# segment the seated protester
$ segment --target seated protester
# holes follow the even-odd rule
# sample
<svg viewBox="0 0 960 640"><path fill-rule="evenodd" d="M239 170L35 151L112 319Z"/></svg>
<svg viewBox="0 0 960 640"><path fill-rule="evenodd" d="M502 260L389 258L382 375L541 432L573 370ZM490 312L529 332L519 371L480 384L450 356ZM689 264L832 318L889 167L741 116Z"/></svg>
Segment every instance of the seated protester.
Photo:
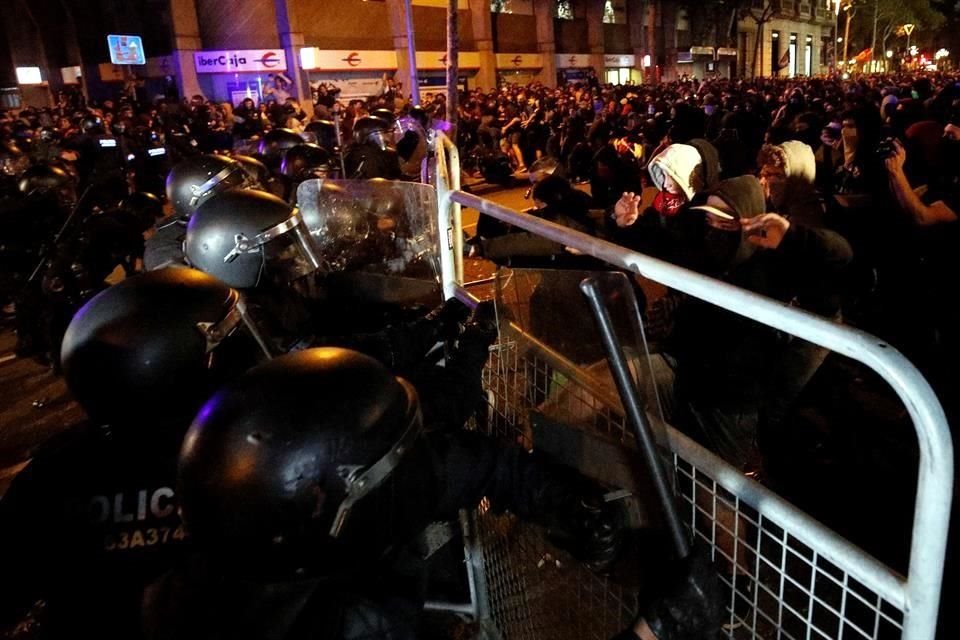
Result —
<svg viewBox="0 0 960 640"><path fill-rule="evenodd" d="M794 222L800 222L809 226L821 226L824 213L824 204L816 190L815 183L816 162L812 149L801 141L788 141L778 145L763 145L758 160L760 167L759 178L764 189L767 211L776 213Z"/></svg>
<svg viewBox="0 0 960 640"><path fill-rule="evenodd" d="M144 599L144 630L150 640L204 640L241 637L250 640L292 640L296 638L410 640L419 637L424 604L426 528L431 522L456 520L461 509L475 509L484 498L495 512L508 510L522 519L544 525L550 537L595 571L606 571L617 558L624 539L624 519L615 503L603 502L604 490L574 473L516 446L502 446L476 431L437 432L421 417L415 388L368 357L344 349L324 348L289 354L254 369L213 396L197 416L181 450L178 481L183 517L197 553L151 586ZM618 639L671 640L712 637L720 628L719 582L703 556L693 555L674 571L679 590L659 596ZM471 324L459 342L477 342L484 351L497 333Z"/></svg>
<svg viewBox="0 0 960 640"><path fill-rule="evenodd" d="M642 195L626 192L615 205L609 232L610 240L623 246L680 264L686 262L683 253L689 244L682 238L690 232L691 217L678 214L693 201L696 195L719 180L719 157L715 148L706 140L696 139L687 144L671 144L651 159L648 169L653 184L659 191L650 208L641 211Z"/></svg>
<svg viewBox="0 0 960 640"><path fill-rule="evenodd" d="M755 440L761 422L775 429L826 356L826 350L782 334L746 318L693 299L684 299L677 311L670 353L676 360L672 407L677 407L673 422L736 466L755 469L759 458ZM705 214L698 248L700 270L723 281L833 319L839 315L842 276L853 255L848 243L835 232L807 227L775 214L765 213L763 189L756 177L744 176L720 182L707 196L705 208L691 210Z"/></svg>

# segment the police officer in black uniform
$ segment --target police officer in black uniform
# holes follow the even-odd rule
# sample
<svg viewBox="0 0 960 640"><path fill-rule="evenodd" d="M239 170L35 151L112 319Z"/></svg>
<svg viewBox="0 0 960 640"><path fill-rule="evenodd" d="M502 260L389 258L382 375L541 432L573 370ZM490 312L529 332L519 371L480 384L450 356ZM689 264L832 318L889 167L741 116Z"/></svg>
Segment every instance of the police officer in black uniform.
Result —
<svg viewBox="0 0 960 640"><path fill-rule="evenodd" d="M90 418L88 422L72 427L42 447L15 479L0 504L0 560L4 579L0 583L0 634L15 625L36 600L47 602L41 628L52 637L136 638L139 633L139 603L142 587L169 567L187 541L178 516L174 485L177 451L190 420L219 383L256 362L240 294L203 273L187 269L167 269L132 277L97 295L76 314L63 341L64 372L69 389Z"/></svg>
<svg viewBox="0 0 960 640"><path fill-rule="evenodd" d="M365 116L357 119L353 126L353 143L348 148L344 159L347 177L364 179L381 178L392 180L401 178L402 174L399 157L396 150L395 132L390 122L375 116Z"/></svg>
<svg viewBox="0 0 960 640"><path fill-rule="evenodd" d="M258 184L252 174L243 163L224 156L210 154L190 158L176 165L166 178L166 194L173 210L171 215L157 222L154 233L147 238L144 259L144 268L150 270L184 264L182 247L187 221L200 205L221 193L237 188L247 188Z"/></svg>
<svg viewBox="0 0 960 640"><path fill-rule="evenodd" d="M466 307L453 299L426 315L391 317L381 326L367 318L357 318L355 322L344 322L343 317L354 318L357 311L368 314L370 310L354 302L349 309L324 294L323 263L298 209L269 194L254 190L234 190L204 204L193 214L188 225L184 249L189 264L244 292L253 315L274 352L280 353L329 344L353 347L377 358L396 373L403 373L423 388L424 406L431 419L452 421L461 425L479 402L480 390L475 381L487 358L486 350L478 353L458 351L441 372L425 363L425 357L437 343L457 334L459 323L466 319Z"/></svg>
<svg viewBox="0 0 960 640"><path fill-rule="evenodd" d="M287 151L281 164L280 171L284 185L284 199L290 202L296 202L297 188L303 181L318 178L323 179L331 176L332 160L330 153L321 146L311 143L303 143L291 148Z"/></svg>
<svg viewBox="0 0 960 640"><path fill-rule="evenodd" d="M509 510L521 518L568 531L567 544L574 553L597 568L609 567L621 544L622 521L615 510L598 500L601 488L518 447L501 447L477 432L433 430L421 420L416 390L372 359L348 350L325 348L292 353L255 368L210 398L185 436L178 472L178 488L185 525L197 544L198 554L150 587L145 598L145 630L151 640L210 638L416 638L422 609L421 572L410 543L429 522L456 518L459 509L476 507L485 496L494 510ZM668 640L709 637L709 630L718 628L710 579L662 599L620 637L650 637ZM480 326L468 326L460 342L489 345L495 335Z"/></svg>

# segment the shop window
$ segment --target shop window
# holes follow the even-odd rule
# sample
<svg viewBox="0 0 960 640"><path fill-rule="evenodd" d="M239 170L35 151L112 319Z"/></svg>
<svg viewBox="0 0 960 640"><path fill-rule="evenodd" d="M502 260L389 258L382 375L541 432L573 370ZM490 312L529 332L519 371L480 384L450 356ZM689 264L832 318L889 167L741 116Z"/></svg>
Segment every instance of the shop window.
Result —
<svg viewBox="0 0 960 640"><path fill-rule="evenodd" d="M569 20L574 20L574 12L571 0L556 0L554 17L558 19Z"/></svg>

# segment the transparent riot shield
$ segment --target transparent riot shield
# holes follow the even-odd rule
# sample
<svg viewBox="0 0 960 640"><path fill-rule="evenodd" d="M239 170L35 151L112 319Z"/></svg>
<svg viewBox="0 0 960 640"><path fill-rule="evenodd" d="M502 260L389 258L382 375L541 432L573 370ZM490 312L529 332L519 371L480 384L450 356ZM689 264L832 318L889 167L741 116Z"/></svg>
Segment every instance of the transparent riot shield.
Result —
<svg viewBox="0 0 960 640"><path fill-rule="evenodd" d="M313 179L301 183L297 191L298 206L317 247L323 268L327 272L326 285L339 295L377 302L404 304L418 302L436 304L441 297L436 193L432 186L402 181Z"/></svg>
<svg viewBox="0 0 960 640"><path fill-rule="evenodd" d="M519 355L528 365L518 369L509 367L507 355L495 353L491 363L495 377L502 374L505 387L523 395L523 404L536 408L508 434L494 411L492 429L529 447L548 451L580 469L588 468L596 472L596 479L608 485L625 488L634 493L646 493L646 487L635 460L624 453L623 445L633 447L633 435L624 421L616 386L609 368L600 335L580 284L585 278L604 274L596 271L500 268L492 285L504 349L523 349ZM672 370L667 360L650 347L640 312L645 296L633 279L613 279L604 296L659 446L666 450L665 412L672 383ZM596 464L584 465L585 459L595 459ZM638 514L639 520L646 520L650 514Z"/></svg>

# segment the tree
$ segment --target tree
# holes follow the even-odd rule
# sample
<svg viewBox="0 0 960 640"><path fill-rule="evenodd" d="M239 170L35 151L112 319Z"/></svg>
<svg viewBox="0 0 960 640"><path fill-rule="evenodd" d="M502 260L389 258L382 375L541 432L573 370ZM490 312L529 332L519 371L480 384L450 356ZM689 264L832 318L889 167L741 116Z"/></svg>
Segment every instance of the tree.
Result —
<svg viewBox="0 0 960 640"><path fill-rule="evenodd" d="M777 10L773 5L772 0L763 0L761 8L755 8L752 2L744 3L748 6L740 9L740 15L751 18L756 23L756 33L754 53L752 66L754 78L763 74L763 69L762 46L764 25L772 20L775 15ZM776 65L776 60L771 62Z"/></svg>
<svg viewBox="0 0 960 640"><path fill-rule="evenodd" d="M869 0L865 7L866 13L872 17L875 9L877 20L877 38L879 45L874 53L874 60L884 55L891 38L895 36L903 24L915 24L915 34L932 31L940 28L946 19L943 13L932 5L928 0L875 0L876 4ZM872 41L872 19L858 21L851 26L852 32L851 39L866 48Z"/></svg>

